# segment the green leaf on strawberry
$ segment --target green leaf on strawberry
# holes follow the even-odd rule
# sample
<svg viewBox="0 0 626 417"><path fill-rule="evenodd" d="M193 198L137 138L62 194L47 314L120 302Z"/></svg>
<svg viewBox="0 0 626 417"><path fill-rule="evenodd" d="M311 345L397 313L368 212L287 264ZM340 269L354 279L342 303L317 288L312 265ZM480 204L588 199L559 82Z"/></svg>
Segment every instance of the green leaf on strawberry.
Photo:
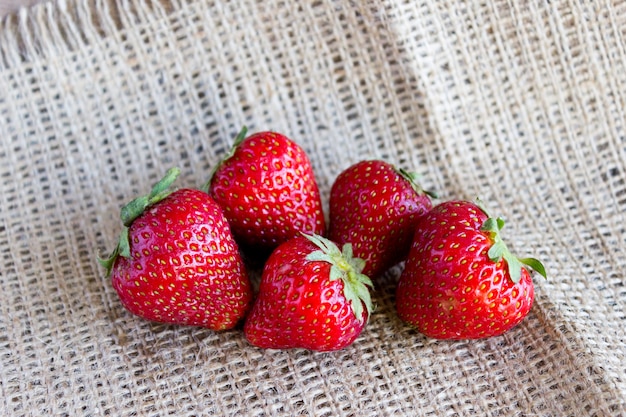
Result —
<svg viewBox="0 0 626 417"><path fill-rule="evenodd" d="M481 230L488 233L493 241L492 245L488 252L488 256L492 261L496 262L503 258L507 262L510 278L516 284L521 278L521 269L526 266L537 272L545 278L547 278L545 268L539 260L534 258L519 258L512 254L502 239L500 232L505 225L505 220L500 217L496 218L490 217L482 224ZM484 208L484 205L480 202L479 207L488 215Z"/></svg>
<svg viewBox="0 0 626 417"><path fill-rule="evenodd" d="M352 307L355 315L359 321L363 316L363 308L364 304L369 316L373 309L373 305L368 287L373 288L373 283L369 277L361 273L366 263L361 259L353 257L352 248L352 244L345 244L342 251L331 241L320 236L302 234L321 249L311 253L305 258L309 261L324 261L331 264L330 275L330 281L341 279L344 285L344 294Z"/></svg>
<svg viewBox="0 0 626 417"><path fill-rule="evenodd" d="M162 200L172 192L169 189L180 173L179 168L173 167L168 170L163 178L154 184L149 194L135 198L122 207L120 214L123 226L120 235L118 243L109 257L104 259L98 258L99 263L106 269L106 276L109 276L112 268L118 256L122 256L126 258L130 258L129 228L133 221L138 217L150 206Z"/></svg>

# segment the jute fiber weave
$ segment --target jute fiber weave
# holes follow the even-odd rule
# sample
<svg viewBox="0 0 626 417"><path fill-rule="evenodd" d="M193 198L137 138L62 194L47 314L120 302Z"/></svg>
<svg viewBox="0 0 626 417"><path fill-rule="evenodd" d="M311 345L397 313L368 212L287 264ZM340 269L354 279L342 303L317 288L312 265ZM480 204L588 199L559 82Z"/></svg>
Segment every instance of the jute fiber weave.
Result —
<svg viewBox="0 0 626 417"><path fill-rule="evenodd" d="M611 1L316 1L244 0L236 1L60 0L25 10L0 21L0 416L614 416L626 415L626 110L626 1ZM148 322L127 313L95 258L111 250L120 231L119 210L124 203L146 190L174 165L182 170L177 187L199 187L244 125L253 131L276 130L299 142L312 161L326 208L331 184L340 171L359 160L379 158L421 174L423 187L439 192L439 201L480 198L508 221L503 235L513 253L542 259L550 279L535 276L536 298L530 314L520 325L501 337L472 341L434 341L400 322L394 308L395 289L403 264L392 269L377 283L374 299L377 308L364 332L351 347L333 353L263 350L250 346L239 329L223 332Z"/></svg>

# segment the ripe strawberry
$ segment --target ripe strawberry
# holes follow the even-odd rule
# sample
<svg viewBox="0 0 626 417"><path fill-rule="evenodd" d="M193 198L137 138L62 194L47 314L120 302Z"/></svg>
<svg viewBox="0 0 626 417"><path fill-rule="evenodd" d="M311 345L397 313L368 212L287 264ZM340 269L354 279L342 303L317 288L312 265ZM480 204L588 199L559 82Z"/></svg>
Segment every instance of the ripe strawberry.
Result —
<svg viewBox="0 0 626 417"><path fill-rule="evenodd" d="M356 163L339 174L331 188L329 222L329 238L339 244L351 243L355 256L365 260L366 266L363 273L374 278L407 257L418 218L432 208L431 198L434 194L424 191L417 183L417 175L397 168L386 162L378 160L370 160Z"/></svg>
<svg viewBox="0 0 626 417"><path fill-rule="evenodd" d="M257 347L278 349L303 348L319 351L329 351L342 349L352 343L362 331L372 310L372 304L368 287L372 286L371 280L360 272L365 264L362 260L353 257L350 245L345 245L342 253L334 243L318 235L304 235L293 238L277 247L266 262L262 275L259 294L245 323L244 332L249 342Z"/></svg>
<svg viewBox="0 0 626 417"><path fill-rule="evenodd" d="M215 330L231 329L246 313L251 303L252 293L249 280L235 242L220 207L203 191L188 189L180 189L171 193L167 190L178 174L178 169L171 169L161 182L156 184L149 195L137 198L122 209L121 217L124 225L119 243L109 258L101 261L111 279L123 305L132 313L148 320L167 323L202 326Z"/></svg>
<svg viewBox="0 0 626 417"><path fill-rule="evenodd" d="M519 259L510 253L500 236L500 230L505 225L502 219L489 217L479 205L463 201L450 201L438 205L420 219L406 264L397 287L396 307L400 318L429 337L443 339L473 339L500 335L521 322L532 306L534 295L533 283L525 265L546 276L544 267L538 260L531 258Z"/></svg>
<svg viewBox="0 0 626 417"><path fill-rule="evenodd" d="M291 140L283 135L273 132L259 132L246 138L247 129L244 127L237 137L229 154L216 168L205 188L223 209L236 239L243 247L267 254L277 246L302 232L309 234L324 234L325 224L319 191L311 164L304 150Z"/></svg>

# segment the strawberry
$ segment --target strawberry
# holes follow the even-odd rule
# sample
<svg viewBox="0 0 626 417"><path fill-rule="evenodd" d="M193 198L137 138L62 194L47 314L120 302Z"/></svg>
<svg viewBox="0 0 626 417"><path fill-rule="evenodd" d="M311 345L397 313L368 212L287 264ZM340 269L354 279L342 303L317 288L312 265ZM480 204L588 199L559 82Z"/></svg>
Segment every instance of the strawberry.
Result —
<svg viewBox="0 0 626 417"><path fill-rule="evenodd" d="M310 161L303 149L294 142L282 134L265 131L246 137L247 129L244 127L237 137L230 152L215 169L205 187L208 192L222 207L236 239L246 250L251 249L259 253L268 254L277 246L302 232L309 234L323 234L325 230L325 223L319 191Z"/></svg>
<svg viewBox="0 0 626 417"><path fill-rule="evenodd" d="M408 254L417 219L432 208L431 198L436 196L432 193L424 191L417 183L417 175L395 167L389 163L379 160L369 160L356 163L339 174L331 188L329 207L329 238L339 244L351 243L355 256L364 259L367 265L362 273L374 278L406 258Z"/></svg>
<svg viewBox="0 0 626 417"><path fill-rule="evenodd" d="M351 344L361 333L373 308L368 287L372 286L371 280L360 272L365 264L360 258L354 258L349 244L343 246L343 252L332 242L318 235L304 235L293 238L277 247L267 261L263 270L258 296L244 325L244 333L249 342L257 347L278 349L303 348L318 351L331 351L341 349Z"/></svg>
<svg viewBox="0 0 626 417"><path fill-rule="evenodd" d="M535 270L545 277L545 270L541 262L533 258L517 259L507 248L500 235L504 222L501 218L490 217L478 204L464 201L450 201L438 205L419 220L409 255L397 286L396 305L399 317L427 336L440 339L474 339L500 335L520 323L528 313L533 303L534 287L527 267Z"/></svg>
<svg viewBox="0 0 626 417"><path fill-rule="evenodd" d="M250 283L236 244L220 208L205 192L191 189L180 189L171 193L167 190L178 174L178 170L174 168L159 182L155 185L149 195L137 198L122 208L121 218L124 225L118 245L108 259L101 260L124 307L132 313L148 320L167 323L201 326L216 330L233 328L247 311L251 303L252 293Z"/></svg>

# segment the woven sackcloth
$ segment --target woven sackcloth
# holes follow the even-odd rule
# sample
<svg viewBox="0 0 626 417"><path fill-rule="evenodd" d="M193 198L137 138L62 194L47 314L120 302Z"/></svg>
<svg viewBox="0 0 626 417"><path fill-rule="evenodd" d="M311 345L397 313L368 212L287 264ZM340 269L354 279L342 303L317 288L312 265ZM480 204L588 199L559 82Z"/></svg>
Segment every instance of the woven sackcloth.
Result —
<svg viewBox="0 0 626 417"><path fill-rule="evenodd" d="M601 0L359 1L206 0L55 0L6 16L0 23L0 416L626 416L626 82L626 2ZM126 312L96 259L112 250L121 228L118 211L124 203L148 190L172 165L182 169L176 187L200 187L244 124L252 131L275 130L293 138L310 155L326 209L329 190L338 173L359 160L379 158L421 174L421 185L440 194L436 202L480 197L493 212L508 219L503 238L518 257L535 256L545 263L549 279L535 274L536 296L532 311L521 324L500 337L470 341L435 341L400 322L394 309L395 287L403 267L400 263L377 281L374 297L376 308L366 329L352 346L330 354L301 350L263 350L249 345L240 328L223 332L148 322Z"/></svg>

